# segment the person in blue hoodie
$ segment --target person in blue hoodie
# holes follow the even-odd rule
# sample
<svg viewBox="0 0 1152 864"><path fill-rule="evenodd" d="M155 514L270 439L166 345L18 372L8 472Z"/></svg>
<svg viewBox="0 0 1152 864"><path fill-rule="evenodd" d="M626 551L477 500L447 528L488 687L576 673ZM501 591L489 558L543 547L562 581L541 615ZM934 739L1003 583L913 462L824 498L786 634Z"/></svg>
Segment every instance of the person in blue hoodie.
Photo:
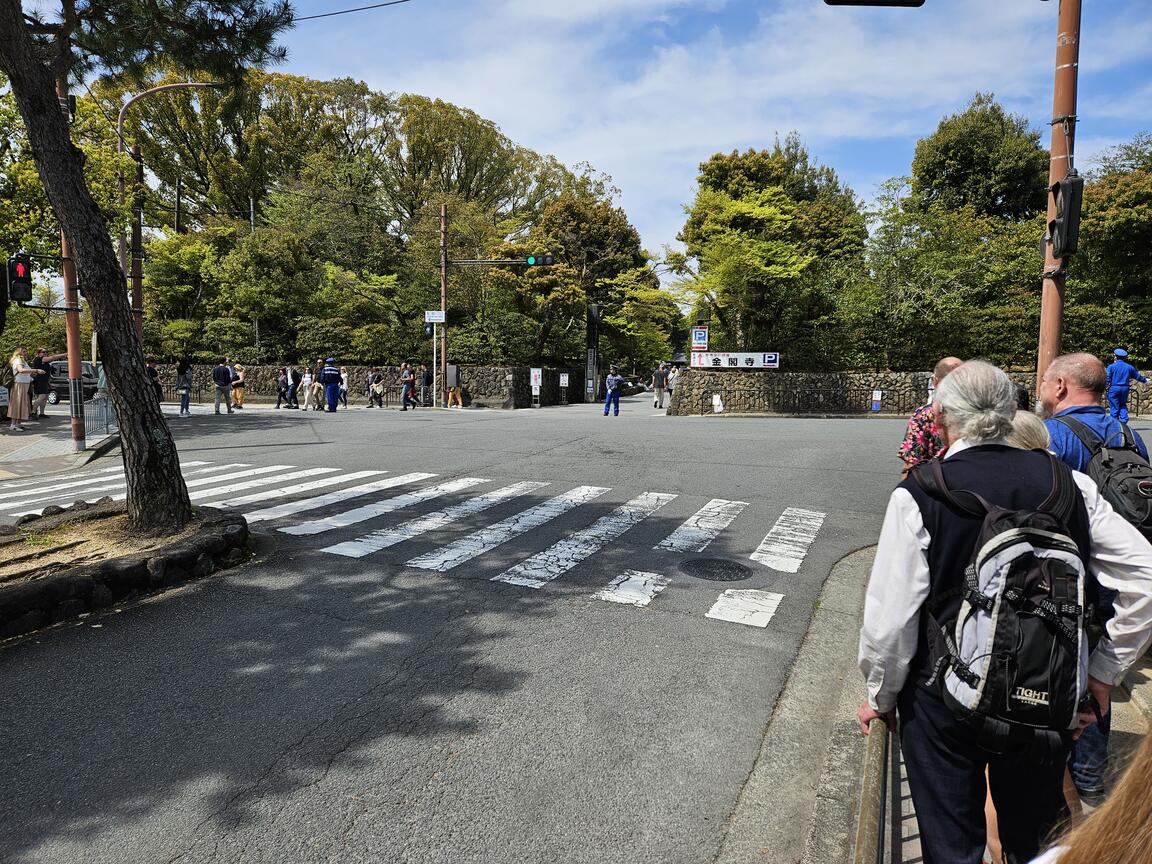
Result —
<svg viewBox="0 0 1152 864"><path fill-rule="evenodd" d="M328 357L319 375L319 383L324 386L328 412L336 414L340 391L341 383L343 379L339 368L335 365L336 361L334 357Z"/></svg>
<svg viewBox="0 0 1152 864"><path fill-rule="evenodd" d="M1114 362L1106 367L1107 383L1107 400L1109 407L1109 413L1121 423L1127 423L1129 419L1127 406L1131 383L1133 379L1143 383L1148 380L1127 360L1128 353L1125 349L1117 347L1114 351Z"/></svg>

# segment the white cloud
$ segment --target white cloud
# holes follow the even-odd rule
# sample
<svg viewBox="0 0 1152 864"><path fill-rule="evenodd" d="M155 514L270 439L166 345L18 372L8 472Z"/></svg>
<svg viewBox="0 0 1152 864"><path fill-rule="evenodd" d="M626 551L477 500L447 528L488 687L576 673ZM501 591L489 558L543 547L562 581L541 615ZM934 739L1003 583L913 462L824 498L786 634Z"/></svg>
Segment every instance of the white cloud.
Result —
<svg viewBox="0 0 1152 864"><path fill-rule="evenodd" d="M758 14L738 2L671 0L459 0L398 18L388 35L371 37L372 50L357 50L370 38L345 27L339 57L303 59L294 39L295 71L326 77L354 74L378 89L417 92L462 104L495 121L516 141L569 162L587 161L615 177L624 205L650 249L672 241L683 220L682 205L691 199L698 164L714 152L771 145L774 136L795 129L814 151L868 152L876 158L835 166L868 199L882 178L907 172L911 140L930 132L942 116L962 109L976 91L993 91L1010 110L1025 114L1041 130L1050 108L1057 3L941 0L914 11L828 7L813 0L778 0ZM1111 75L1135 64L1147 69L1152 58L1152 9L1128 0L1111 0L1089 10L1081 59L1085 75ZM1081 115L1144 126L1152 108L1152 86L1119 76L1105 101L1081 108ZM887 158L881 141L905 141ZM1113 128L1095 137L1122 138L1128 132Z"/></svg>

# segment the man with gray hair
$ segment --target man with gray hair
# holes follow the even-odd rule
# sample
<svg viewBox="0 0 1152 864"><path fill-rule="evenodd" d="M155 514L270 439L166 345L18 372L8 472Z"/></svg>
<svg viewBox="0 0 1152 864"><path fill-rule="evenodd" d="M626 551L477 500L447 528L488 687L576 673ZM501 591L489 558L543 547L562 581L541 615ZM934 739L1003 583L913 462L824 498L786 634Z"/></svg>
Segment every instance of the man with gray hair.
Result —
<svg viewBox="0 0 1152 864"><path fill-rule="evenodd" d="M1031 861L1064 811L1062 784L1066 753L1072 734L1057 736L1055 750L1042 753L1010 741L996 753L986 748L980 732L945 703L929 627L930 617L939 627L937 633L954 632L962 603L983 600L966 595L966 574L985 522L982 516L928 492L917 478L923 467L897 486L890 498L869 583L860 638L859 665L867 680L868 698L857 714L863 732L874 718L899 716L902 751L921 834L921 846L926 864L980 864L986 843L984 804L988 788L999 815L999 836L1008 863ZM1116 592L1115 614L1089 658L1087 688L1106 713L1111 689L1143 651L1152 632L1152 546L1103 500L1090 478L1070 471L1044 451L1014 449L1005 443L1016 408L1016 388L1002 370L981 361L968 361L950 373L937 389L933 402L935 417L947 454L937 465L948 489L967 491L1006 511L1041 511L1054 490L1078 491L1066 497L1064 526L1087 568L1083 589L1086 604L1095 604L1101 585ZM1080 729L1096 719L1092 713L1080 713Z"/></svg>
<svg viewBox="0 0 1152 864"><path fill-rule="evenodd" d="M898 455L905 464L904 470L905 474L917 465L921 463L937 457L943 448L934 420L932 402L930 401L925 405L919 408L910 417L906 433L898 449ZM949 373L964 362L958 358L949 356L938 361L933 370L932 387L934 391Z"/></svg>

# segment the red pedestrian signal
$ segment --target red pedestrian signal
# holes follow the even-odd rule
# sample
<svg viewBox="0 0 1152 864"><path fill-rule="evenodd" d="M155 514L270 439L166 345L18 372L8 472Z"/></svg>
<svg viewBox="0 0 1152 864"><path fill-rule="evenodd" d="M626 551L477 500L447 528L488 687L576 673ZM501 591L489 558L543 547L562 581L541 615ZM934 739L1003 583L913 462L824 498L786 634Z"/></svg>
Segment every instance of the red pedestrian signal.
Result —
<svg viewBox="0 0 1152 864"><path fill-rule="evenodd" d="M32 300L32 276L31 259L27 254L18 253L8 259L7 277L8 298L10 302L28 302Z"/></svg>

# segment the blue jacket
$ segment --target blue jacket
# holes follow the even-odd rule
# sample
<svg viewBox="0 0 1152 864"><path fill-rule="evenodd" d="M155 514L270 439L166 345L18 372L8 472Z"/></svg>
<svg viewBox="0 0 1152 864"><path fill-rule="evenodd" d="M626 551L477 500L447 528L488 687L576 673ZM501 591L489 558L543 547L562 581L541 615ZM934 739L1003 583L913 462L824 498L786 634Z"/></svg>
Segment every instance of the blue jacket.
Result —
<svg viewBox="0 0 1152 864"><path fill-rule="evenodd" d="M322 370L319 377L319 383L326 385L340 384L342 380L339 368L334 366L325 365Z"/></svg>
<svg viewBox="0 0 1152 864"><path fill-rule="evenodd" d="M1105 368L1109 390L1126 390L1130 388L1130 381L1134 379L1140 382L1148 381L1133 365L1122 359L1118 359Z"/></svg>
<svg viewBox="0 0 1152 864"><path fill-rule="evenodd" d="M1045 420L1051 439L1050 451L1075 470L1085 472L1090 458L1090 452L1080 441L1071 429L1054 419ZM1103 406L1074 406L1059 412L1056 417L1071 416L1083 423L1108 443L1114 446L1120 444L1123 439L1122 430L1119 421L1107 415ZM1148 459L1148 451L1140 435L1134 431L1132 433L1141 456Z"/></svg>

